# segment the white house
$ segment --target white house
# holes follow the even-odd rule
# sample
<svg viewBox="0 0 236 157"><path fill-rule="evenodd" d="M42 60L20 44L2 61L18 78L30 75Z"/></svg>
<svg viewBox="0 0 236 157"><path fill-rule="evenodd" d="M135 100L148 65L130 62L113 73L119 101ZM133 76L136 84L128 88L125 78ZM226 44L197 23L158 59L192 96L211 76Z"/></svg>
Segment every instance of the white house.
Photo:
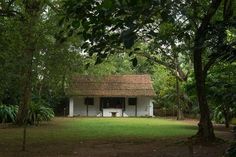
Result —
<svg viewBox="0 0 236 157"><path fill-rule="evenodd" d="M153 116L153 110L152 97L156 95L153 89L151 79L149 75L114 75L98 77L94 76L79 76L73 77L69 86L66 93L70 96L69 109L69 116L96 116L111 117L144 116Z"/></svg>

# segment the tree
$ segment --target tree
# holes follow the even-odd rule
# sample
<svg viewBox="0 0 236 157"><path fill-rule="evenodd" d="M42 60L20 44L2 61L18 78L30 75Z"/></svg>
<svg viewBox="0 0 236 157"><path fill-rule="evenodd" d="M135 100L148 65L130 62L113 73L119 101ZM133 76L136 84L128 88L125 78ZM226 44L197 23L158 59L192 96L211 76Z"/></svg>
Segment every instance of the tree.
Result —
<svg viewBox="0 0 236 157"><path fill-rule="evenodd" d="M63 92L64 90L66 77L77 68L71 65L74 69L72 70L68 64L75 63L73 59L77 61L78 57L73 57L78 55L76 50L71 50L72 46L75 46L71 43L66 45L62 40L57 40L56 36L58 32L56 28L59 27L54 23L58 23L58 15L55 15L55 12L58 12L57 8L53 6L50 0L30 0L18 1L12 0L8 1L2 0L0 3L0 18L4 21L0 25L0 29L4 29L1 33L2 37L8 40L0 43L0 47L4 50L4 54L2 58L4 62L3 66L0 68L4 72L0 74L10 80L1 88L2 93L1 101L7 102L11 99L18 98L14 101L14 105L19 104L19 108L17 116L17 125L24 125L23 142L22 149L25 150L26 136L27 117L29 109L29 105L33 99L38 96L45 99L55 94L53 92L58 91L56 87L60 86ZM44 98L41 90L47 88L45 91L49 91L48 97ZM7 91L10 92L12 86L13 91L21 91L13 95L8 95ZM13 84L7 83L14 80ZM46 83L45 84L46 79L51 81ZM59 4L56 0L52 2ZM56 77L60 75L64 75L61 77ZM50 90L53 86L54 90ZM50 80L49 77L54 79Z"/></svg>
<svg viewBox="0 0 236 157"><path fill-rule="evenodd" d="M17 62L13 62L16 66L16 70L21 72L16 74L19 78L19 82L17 79L16 84L22 88L19 88L20 93L18 94L20 98L19 103L19 111L17 115L17 125L23 125L28 111L29 104L31 101L32 93L32 89L34 90L37 83L36 83L43 75L40 70L40 66L43 69L49 69L49 60L46 58L52 58L52 55L48 53L48 50L55 52L57 50L58 52L61 47L55 49L60 43L54 37L59 31L55 33L55 24L52 23L53 20L57 22L57 16L52 17L50 14L52 11L57 12L58 10L52 5L51 1L47 0L33 0L17 1L13 0L9 1L1 0L0 15L7 24L8 22L10 27L14 25L15 31L12 35L8 42L4 47L6 53L9 57L4 58L8 63L9 59L17 59ZM51 32L46 28L48 25L53 28ZM18 39L13 38L15 32L18 36ZM12 33L6 29L5 30L8 34ZM13 45L13 43L18 43L17 45ZM42 64L40 64L44 62L48 65ZM10 73L7 73L10 77ZM56 1L53 2L58 4ZM53 24L50 26L49 23ZM17 102L14 103L18 104Z"/></svg>
<svg viewBox="0 0 236 157"><path fill-rule="evenodd" d="M24 125L22 150L25 150L26 134L26 124L29 106L29 104L31 100L31 96L32 90L31 92L32 84L32 68L33 58L36 51L37 45L37 36L36 31L37 27L37 22L39 21L40 15L42 11L43 4L41 0L32 0L34 1L26 0L21 3L13 0L12 1L4 2L6 1L1 1L1 11L0 9L1 16L12 17L10 16L17 17L21 21L20 26L22 30L21 32L20 30L20 35L22 38L22 44L20 48L20 70L21 74L20 81L21 88L20 97L20 103L16 122L20 125ZM16 5L22 9L22 11L20 12L16 11L14 7Z"/></svg>
<svg viewBox="0 0 236 157"><path fill-rule="evenodd" d="M19 48L21 47L22 43L20 39L21 39L19 31L20 31L19 22L14 19L7 19L4 17L0 17L0 41L1 39L0 46L1 51L0 58L1 61L0 66L0 102L4 104L18 104L19 100L19 93L20 85L16 82L20 79L20 75L17 63L19 62Z"/></svg>
<svg viewBox="0 0 236 157"><path fill-rule="evenodd" d="M226 29L224 27L219 30L220 36L218 38L218 42L220 45L216 47L216 55L213 55L205 65L204 67L203 63L202 56L205 50L206 53L206 47L204 46L207 40L207 36L210 31L209 26L212 25L212 20L218 9L219 8L222 1L220 0L213 0L211 4L210 4L207 12L203 18L195 34L194 46L193 50L194 62L194 70L196 82L197 91L198 99L201 115L200 121L199 124L199 129L197 135L201 137L202 138L209 140L214 140L215 137L210 117L210 113L209 108L207 102L205 84L205 80L207 76L207 73L210 68L221 55L219 55L219 50L223 51L227 51L224 46L223 50L221 46L224 45L224 37L220 32L221 32L225 33ZM231 17L232 19L232 5L233 1L225 1L224 5L224 16L221 21L222 23L228 21Z"/></svg>
<svg viewBox="0 0 236 157"><path fill-rule="evenodd" d="M236 81L235 74L236 72L235 67L235 63L230 64L224 63L222 64L218 64L209 71L209 75L206 81L208 94L207 95L210 101L209 100L211 109L212 107L213 113L213 120L220 123L224 123L226 127L229 127L230 122L234 115L235 115L236 111L235 105L236 95L234 91L236 90Z"/></svg>
<svg viewBox="0 0 236 157"><path fill-rule="evenodd" d="M139 53L140 55L144 56L149 59L149 61L159 65L165 66L167 70L169 70L176 79L176 101L175 101L177 108L177 120L181 120L184 119L183 110L183 106L180 102L181 97L185 102L189 102L187 98L186 100L187 94L183 92L180 88L181 84L186 83L188 79L188 76L190 72L190 68L191 64L189 52L190 47L187 46L183 43L181 43L180 39L187 40L183 38L185 37L179 37L175 36L167 41L168 40L163 40L170 36L169 31L166 32L166 28L164 26L160 26L160 28L154 28L150 30L154 32L159 32L152 35L146 36L144 32L142 35L142 39L143 37L147 41L148 38L150 38L148 43L149 44L145 43L147 47L145 50L141 49ZM163 25L168 25L170 26L167 26L172 28L167 28L172 30L171 32L175 34L175 31L177 35L177 31L174 27L174 24L171 23L167 24L167 22L163 22ZM184 23L180 25L184 26Z"/></svg>
<svg viewBox="0 0 236 157"><path fill-rule="evenodd" d="M187 2L189 1L136 1L132 0L124 1L113 1L114 3L108 0L105 0L94 4L90 1L82 2L78 4L76 1L69 1L65 3L65 8L67 13L66 17L71 19L72 23L81 23L82 25L77 26L83 35L87 44L85 41L86 48L90 54L97 53L98 59L108 53L114 51L113 47L118 46L122 43L124 47L131 49L137 39L139 33L149 26L148 24L153 23L153 17L157 17L159 22L166 21L170 22L175 26L178 31L188 38L190 38L189 42L192 42L193 50L189 49L192 53L193 56L194 70L196 82L196 87L198 95L198 101L201 115L197 137L205 141L211 141L215 139L212 123L211 122L209 108L207 103L205 87L205 79L207 75L207 72L214 63L225 54L224 52L234 52L234 43L225 43L225 32L228 28L233 26L234 9L235 3L231 0L225 0L223 4L221 0L203 1L199 2L195 1ZM169 32L170 38L177 34L171 34L172 29L168 29L165 31ZM187 41L180 38L181 43L188 44ZM186 22L183 27L178 27L183 21ZM167 37L162 40L164 41L171 41ZM151 34L152 27L146 31ZM161 27L156 24L157 29ZM203 62L207 61L204 67ZM135 58L133 61L136 62Z"/></svg>

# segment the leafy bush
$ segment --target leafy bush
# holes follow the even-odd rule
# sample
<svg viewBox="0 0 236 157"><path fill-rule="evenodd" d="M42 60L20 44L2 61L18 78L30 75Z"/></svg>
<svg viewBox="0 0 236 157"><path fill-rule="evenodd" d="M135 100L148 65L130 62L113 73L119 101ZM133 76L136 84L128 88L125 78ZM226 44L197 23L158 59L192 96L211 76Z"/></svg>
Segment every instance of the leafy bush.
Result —
<svg viewBox="0 0 236 157"><path fill-rule="evenodd" d="M27 116L28 122L28 124L33 125L37 125L42 121L48 121L52 118L54 117L54 113L52 109L48 107L44 106L46 104L41 104L39 101L38 103L32 102L29 107L28 118ZM15 122L17 113L18 111L18 106L16 105L2 105L4 104L0 105L0 122L2 123L11 122Z"/></svg>
<svg viewBox="0 0 236 157"><path fill-rule="evenodd" d="M225 120L224 117L223 112L221 108L221 106L216 107L213 111L213 120L217 123L223 124Z"/></svg>
<svg viewBox="0 0 236 157"><path fill-rule="evenodd" d="M221 124L225 123L224 110L223 112L224 108L223 110L222 106L218 106L214 108L213 111L213 119L216 123L220 123ZM228 114L229 121L231 121L233 117L234 114L235 116L235 108L229 108L229 114L228 112L229 116Z"/></svg>
<svg viewBox="0 0 236 157"><path fill-rule="evenodd" d="M235 157L236 155L236 142L235 142L232 144L231 145L226 151L226 157Z"/></svg>
<svg viewBox="0 0 236 157"><path fill-rule="evenodd" d="M18 106L14 105L7 105L1 104L0 107L0 120L2 123L9 122L15 122L16 118L16 115L18 111Z"/></svg>
<svg viewBox="0 0 236 157"><path fill-rule="evenodd" d="M39 123L39 122L43 121L47 121L52 120L50 119L54 117L54 113L52 109L48 107L44 106L40 103L38 103L32 102L29 109L28 119L28 123L32 125L38 125Z"/></svg>

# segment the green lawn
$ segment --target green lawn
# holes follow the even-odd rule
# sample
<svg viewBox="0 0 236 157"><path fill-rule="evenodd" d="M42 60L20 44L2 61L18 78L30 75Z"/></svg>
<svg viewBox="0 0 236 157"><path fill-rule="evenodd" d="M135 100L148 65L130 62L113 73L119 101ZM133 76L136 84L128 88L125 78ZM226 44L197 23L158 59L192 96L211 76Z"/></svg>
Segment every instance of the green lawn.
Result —
<svg viewBox="0 0 236 157"><path fill-rule="evenodd" d="M28 136L27 138L30 143L40 142L49 142L83 140L116 140L139 139L152 139L174 137L184 137L194 135L196 132L196 126L182 122L171 120L162 119L154 118L54 118L51 122L43 124L37 127L31 127L27 130ZM0 129L0 138L2 143L13 143L17 141L21 141L22 132L22 128L18 128L10 127L12 128Z"/></svg>

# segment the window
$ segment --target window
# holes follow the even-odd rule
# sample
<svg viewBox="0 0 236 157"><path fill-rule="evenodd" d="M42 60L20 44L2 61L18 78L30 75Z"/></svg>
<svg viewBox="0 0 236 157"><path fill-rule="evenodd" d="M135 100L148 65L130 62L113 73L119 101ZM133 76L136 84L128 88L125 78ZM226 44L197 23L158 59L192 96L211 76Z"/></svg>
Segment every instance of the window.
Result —
<svg viewBox="0 0 236 157"><path fill-rule="evenodd" d="M116 108L125 109L125 98L123 97L102 97L100 100L100 110L102 110L104 108Z"/></svg>
<svg viewBox="0 0 236 157"><path fill-rule="evenodd" d="M137 98L128 98L128 104L131 105L137 105Z"/></svg>
<svg viewBox="0 0 236 157"><path fill-rule="evenodd" d="M94 105L94 98L88 97L86 99L85 97L84 104L87 105Z"/></svg>

